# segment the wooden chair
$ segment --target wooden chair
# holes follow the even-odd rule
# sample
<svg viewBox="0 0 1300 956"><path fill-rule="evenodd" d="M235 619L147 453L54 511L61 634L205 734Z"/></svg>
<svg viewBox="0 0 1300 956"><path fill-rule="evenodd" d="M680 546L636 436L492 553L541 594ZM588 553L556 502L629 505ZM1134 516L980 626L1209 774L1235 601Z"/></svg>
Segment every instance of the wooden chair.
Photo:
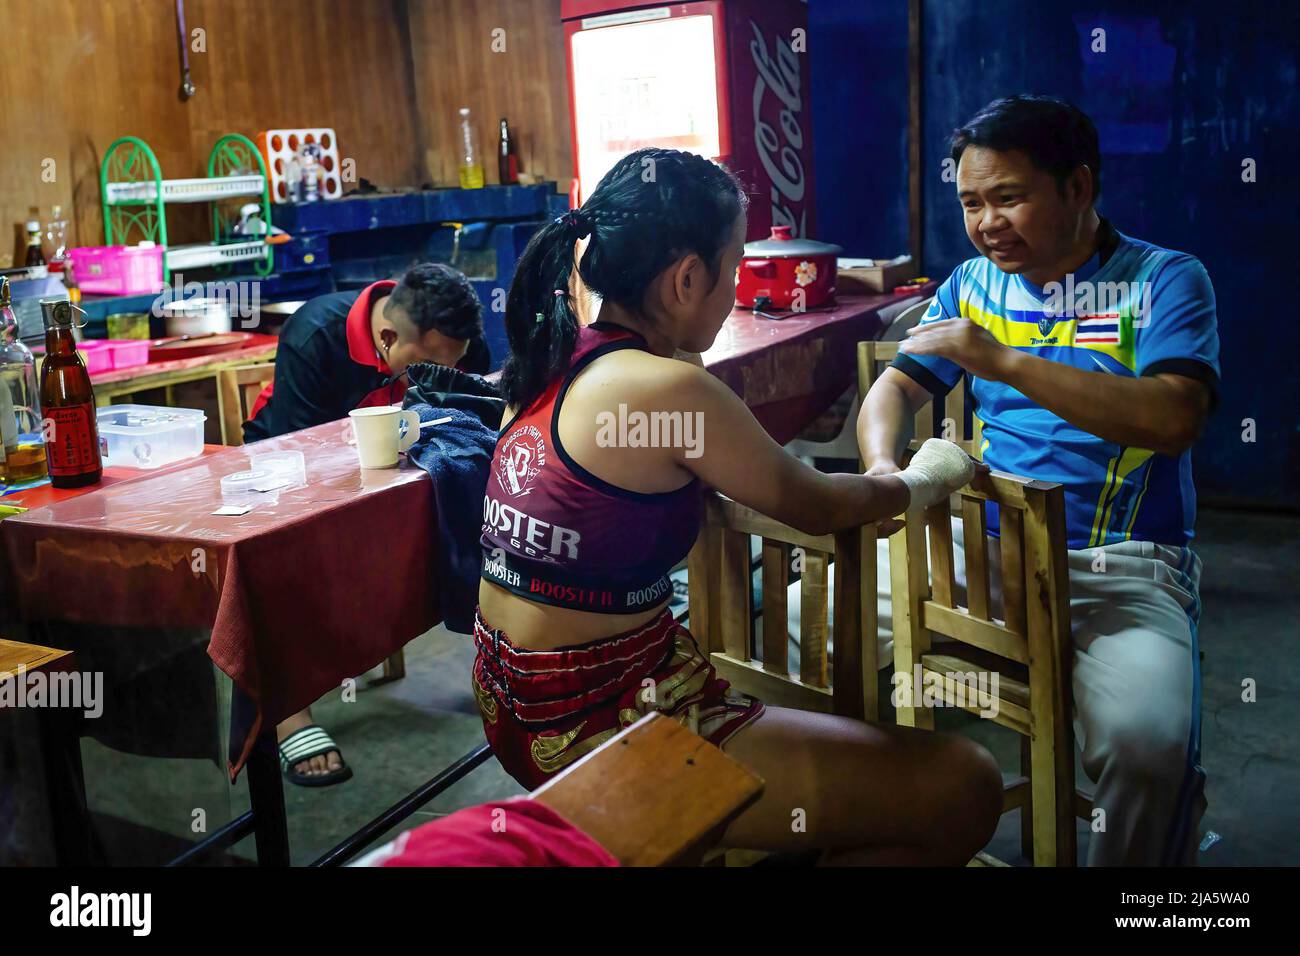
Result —
<svg viewBox="0 0 1300 956"><path fill-rule="evenodd" d="M928 437L942 437L955 442L974 458L981 458L982 430L980 420L966 408L966 384L964 376L947 394L942 405L930 401L915 414L914 437L910 447L915 449ZM859 405L864 401L871 387L898 353L899 342L863 341L858 345L858 373Z"/></svg>
<svg viewBox="0 0 1300 956"><path fill-rule="evenodd" d="M692 632L720 675L738 689L776 705L874 720L878 718L876 578L876 525L820 536L806 535L712 491L708 493L704 526L688 559L690 624ZM790 673L788 664L787 587L796 557L801 568L800 663L798 676ZM760 662L754 636L751 587L750 534L762 537L762 650ZM833 567L837 608L833 623L828 621L828 576ZM833 658L828 653L828 636L833 635Z"/></svg>
<svg viewBox="0 0 1300 956"><path fill-rule="evenodd" d="M221 441L223 445L238 446L243 444L242 424L249 418L249 412L262 391L274 379L274 363L266 362L225 369L218 373L218 396L221 427Z"/></svg>
<svg viewBox="0 0 1300 956"><path fill-rule="evenodd" d="M74 707L47 707L39 711L36 726L43 765L45 794L49 803L56 866L104 865L103 849L92 825L86 797L80 747L82 712ZM24 679L26 674L42 673L52 683L56 674L74 674L77 670L74 652L0 639L0 681Z"/></svg>
<svg viewBox="0 0 1300 956"><path fill-rule="evenodd" d="M933 729L933 709L915 704L923 690L941 683L944 702L977 713L982 709L964 675L982 673L998 675L996 722L1022 735L1021 776L1005 786L1003 811L1022 807L1022 851L1038 866L1073 866L1076 861L1075 814L1086 817L1092 809L1086 798L1076 794L1074 782L1074 747L1070 708L1070 613L1063 488L1056 484L994 473L959 491L959 513L963 526L967 596L966 606L957 604L950 503L945 501L927 510L924 522L912 522L890 539L895 674L921 675L921 687L913 681L913 696L896 708L898 724ZM990 567L984 503L993 501L999 509L1003 620L991 616ZM931 633L952 639L933 650Z"/></svg>
<svg viewBox="0 0 1300 956"><path fill-rule="evenodd" d="M729 823L762 794L763 781L733 759L674 720L652 712L538 788L531 797L554 810L599 843L625 866L693 865L719 840Z"/></svg>

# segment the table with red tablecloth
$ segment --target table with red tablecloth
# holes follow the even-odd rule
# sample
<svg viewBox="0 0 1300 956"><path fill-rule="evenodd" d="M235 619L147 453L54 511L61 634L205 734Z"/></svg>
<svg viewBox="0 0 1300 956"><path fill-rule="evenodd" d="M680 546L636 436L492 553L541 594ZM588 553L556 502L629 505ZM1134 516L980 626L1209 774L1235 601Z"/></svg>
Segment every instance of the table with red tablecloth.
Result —
<svg viewBox="0 0 1300 956"><path fill-rule="evenodd" d="M362 470L336 422L242 448L227 448L161 474L114 484L6 519L0 526L0 547L11 607L23 621L58 621L114 627L211 628L209 656L235 683L254 707L247 727L232 726L231 771L237 774L262 726L271 726L383 660L438 621L433 495L426 471L407 463L395 469ZM307 484L264 494L250 513L231 517L212 514L222 504L220 478L249 468L250 455L290 450L304 453Z"/></svg>

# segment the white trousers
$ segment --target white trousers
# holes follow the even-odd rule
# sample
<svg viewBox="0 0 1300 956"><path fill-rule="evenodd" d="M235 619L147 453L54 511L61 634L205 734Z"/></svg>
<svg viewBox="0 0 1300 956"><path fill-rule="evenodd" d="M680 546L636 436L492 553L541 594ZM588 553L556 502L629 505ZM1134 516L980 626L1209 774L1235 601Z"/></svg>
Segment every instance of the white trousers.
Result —
<svg viewBox="0 0 1300 956"><path fill-rule="evenodd" d="M1204 774L1200 762L1201 686L1197 632L1201 562L1191 549L1132 541L1103 547L1068 551L1072 640L1074 645L1072 680L1074 731L1086 774L1095 784L1093 828L1087 850L1088 865L1174 865L1191 859L1199 819L1204 810ZM878 542L878 602L880 662L892 665L893 643L888 541ZM953 520L954 560L959 600L965 601L965 564L961 522ZM1001 615L999 547L990 539L989 555L992 613ZM799 626L799 585L789 587L791 666L796 669Z"/></svg>

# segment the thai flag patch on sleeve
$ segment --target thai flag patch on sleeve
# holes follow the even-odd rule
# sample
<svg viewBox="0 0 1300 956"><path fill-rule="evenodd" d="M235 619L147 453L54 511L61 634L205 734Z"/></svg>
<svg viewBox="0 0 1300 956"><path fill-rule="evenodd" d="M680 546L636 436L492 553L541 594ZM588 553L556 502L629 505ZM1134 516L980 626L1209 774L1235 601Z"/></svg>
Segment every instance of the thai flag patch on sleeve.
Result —
<svg viewBox="0 0 1300 956"><path fill-rule="evenodd" d="M1118 345L1120 341L1120 317L1117 312L1101 315L1082 315L1077 318L1075 337L1075 344L1109 344Z"/></svg>

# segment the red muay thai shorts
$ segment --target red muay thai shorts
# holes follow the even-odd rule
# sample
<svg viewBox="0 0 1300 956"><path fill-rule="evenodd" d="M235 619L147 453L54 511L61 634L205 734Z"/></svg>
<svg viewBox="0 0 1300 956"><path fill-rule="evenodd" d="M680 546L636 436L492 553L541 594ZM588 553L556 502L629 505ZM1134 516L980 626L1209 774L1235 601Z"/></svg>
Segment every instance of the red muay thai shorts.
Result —
<svg viewBox="0 0 1300 956"><path fill-rule="evenodd" d="M665 609L657 618L635 630L593 642L549 650L516 648L502 631L491 629L477 612L474 631L477 655L473 669L473 687L488 741L503 767L529 791L652 711L670 716L718 747L764 712L763 702L731 689L705 658L692 635Z"/></svg>

